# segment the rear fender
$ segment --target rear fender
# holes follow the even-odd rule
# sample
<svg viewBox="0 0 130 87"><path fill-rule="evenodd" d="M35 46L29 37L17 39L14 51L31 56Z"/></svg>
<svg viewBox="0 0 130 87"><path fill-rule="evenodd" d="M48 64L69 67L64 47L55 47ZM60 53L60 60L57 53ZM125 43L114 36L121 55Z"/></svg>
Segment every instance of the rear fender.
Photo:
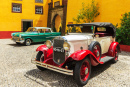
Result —
<svg viewBox="0 0 130 87"><path fill-rule="evenodd" d="M89 50L80 50L78 51L77 51L69 56L74 60L78 61L82 60L87 56L90 58L91 62L92 65L95 66L99 64L100 63L101 64L103 63L97 60L95 55Z"/></svg>
<svg viewBox="0 0 130 87"><path fill-rule="evenodd" d="M113 56L114 57L116 47L118 47L118 52L121 52L120 49L119 43L117 42L112 42L109 48L108 53L109 56Z"/></svg>

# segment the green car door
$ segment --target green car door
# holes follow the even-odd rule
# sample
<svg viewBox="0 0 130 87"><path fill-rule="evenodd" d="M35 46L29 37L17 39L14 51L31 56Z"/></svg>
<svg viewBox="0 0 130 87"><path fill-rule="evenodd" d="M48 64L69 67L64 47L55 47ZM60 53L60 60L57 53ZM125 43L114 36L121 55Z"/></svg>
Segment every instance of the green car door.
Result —
<svg viewBox="0 0 130 87"><path fill-rule="evenodd" d="M41 41L39 42L43 41L50 40L54 38L55 36L59 36L61 34L58 32L51 32L51 30L49 29L38 29L39 34L38 39Z"/></svg>
<svg viewBox="0 0 130 87"><path fill-rule="evenodd" d="M45 32L45 37L46 39L44 40L52 40L54 37L59 36L62 34L59 32L53 32L50 30L46 29Z"/></svg>

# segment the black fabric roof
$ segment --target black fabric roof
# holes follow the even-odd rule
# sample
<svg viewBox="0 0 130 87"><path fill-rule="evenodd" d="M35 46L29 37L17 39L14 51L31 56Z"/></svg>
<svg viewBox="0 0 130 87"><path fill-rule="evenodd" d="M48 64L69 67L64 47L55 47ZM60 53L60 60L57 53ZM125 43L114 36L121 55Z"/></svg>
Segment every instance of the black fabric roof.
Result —
<svg viewBox="0 0 130 87"><path fill-rule="evenodd" d="M91 26L104 27L110 27L106 29L112 28L111 29L113 30L114 34L115 37L116 33L116 29L112 23L106 22L90 22L92 23L88 23L78 24L70 24L66 25L69 27L70 26Z"/></svg>

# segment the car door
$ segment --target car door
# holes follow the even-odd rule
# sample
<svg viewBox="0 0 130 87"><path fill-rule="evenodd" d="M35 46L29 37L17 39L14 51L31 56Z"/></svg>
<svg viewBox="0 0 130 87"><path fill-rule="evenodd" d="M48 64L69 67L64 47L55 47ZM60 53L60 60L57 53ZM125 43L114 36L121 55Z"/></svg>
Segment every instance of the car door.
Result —
<svg viewBox="0 0 130 87"><path fill-rule="evenodd" d="M37 36L38 42L46 41L45 40L45 36L44 29L38 29L38 38Z"/></svg>
<svg viewBox="0 0 130 87"><path fill-rule="evenodd" d="M50 29L46 29L44 30L45 32L45 39L47 40L51 40L53 37L52 33Z"/></svg>
<svg viewBox="0 0 130 87"><path fill-rule="evenodd" d="M99 42L101 47L102 53L103 54L108 52L109 47L111 43L112 37L109 36L103 37L96 38L93 40Z"/></svg>

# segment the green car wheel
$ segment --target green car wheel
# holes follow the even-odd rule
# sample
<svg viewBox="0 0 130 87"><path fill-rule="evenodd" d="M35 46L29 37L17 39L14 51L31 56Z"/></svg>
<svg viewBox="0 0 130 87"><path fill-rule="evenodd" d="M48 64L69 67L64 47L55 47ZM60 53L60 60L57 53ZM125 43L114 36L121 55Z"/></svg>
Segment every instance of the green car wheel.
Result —
<svg viewBox="0 0 130 87"><path fill-rule="evenodd" d="M31 44L31 40L30 39L26 39L25 41L25 45L28 46L32 45Z"/></svg>

